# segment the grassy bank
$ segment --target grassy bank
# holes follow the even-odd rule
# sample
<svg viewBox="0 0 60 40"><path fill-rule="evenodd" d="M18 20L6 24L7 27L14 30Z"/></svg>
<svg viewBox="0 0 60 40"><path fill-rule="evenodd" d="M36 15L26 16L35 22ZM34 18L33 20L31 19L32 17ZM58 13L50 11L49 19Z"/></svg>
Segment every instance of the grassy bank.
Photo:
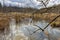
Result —
<svg viewBox="0 0 60 40"><path fill-rule="evenodd" d="M4 13L6 14L0 13L0 29L1 29L8 26L11 19L15 19L16 21L16 23L18 23L25 19L26 18L32 18L34 22L35 21L44 20L48 22L52 21L56 16L60 15L60 14L52 13L46 13L42 14L38 13L40 14L35 14L33 15L29 13L20 13L13 12L9 13ZM58 18L51 24L53 28L54 27L60 27L60 17Z"/></svg>

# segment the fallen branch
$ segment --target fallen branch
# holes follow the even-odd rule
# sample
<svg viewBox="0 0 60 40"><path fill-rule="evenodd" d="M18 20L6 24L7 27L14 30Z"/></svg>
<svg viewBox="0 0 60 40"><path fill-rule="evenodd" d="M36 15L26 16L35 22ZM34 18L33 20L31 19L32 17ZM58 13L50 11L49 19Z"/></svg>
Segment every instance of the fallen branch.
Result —
<svg viewBox="0 0 60 40"><path fill-rule="evenodd" d="M47 26L43 29L36 25L34 25L40 28L35 31L32 33L36 33L39 29L40 30L44 31L48 26L58 18L60 17L60 15L59 15L53 19Z"/></svg>

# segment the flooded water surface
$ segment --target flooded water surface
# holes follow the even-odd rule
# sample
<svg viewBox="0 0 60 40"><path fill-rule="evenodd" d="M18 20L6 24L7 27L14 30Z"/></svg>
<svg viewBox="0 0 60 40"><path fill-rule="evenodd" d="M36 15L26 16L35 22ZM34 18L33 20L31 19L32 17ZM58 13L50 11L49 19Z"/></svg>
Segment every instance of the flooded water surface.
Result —
<svg viewBox="0 0 60 40"><path fill-rule="evenodd" d="M23 22L16 25L16 23L14 19L12 19L12 21L10 23L10 33L7 35L3 34L3 37L1 34L0 37L1 35L0 40L60 40L60 29L58 28L53 28L49 25L44 31L40 30L34 33L33 32L38 29L40 28L36 27L39 26L39 27L43 29L48 23L49 22L43 21L45 20L35 22L31 22L31 19L26 20L28 19L24 20L21 21ZM37 26L35 26L36 24ZM32 35L31 36L31 34L32 34Z"/></svg>

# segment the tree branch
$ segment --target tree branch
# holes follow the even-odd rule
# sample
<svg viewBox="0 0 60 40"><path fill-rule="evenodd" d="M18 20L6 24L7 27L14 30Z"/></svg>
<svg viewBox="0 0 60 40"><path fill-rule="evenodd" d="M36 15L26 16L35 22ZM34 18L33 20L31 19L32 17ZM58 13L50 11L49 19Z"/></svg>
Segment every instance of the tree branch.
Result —
<svg viewBox="0 0 60 40"><path fill-rule="evenodd" d="M58 18L60 17L60 15L59 15L53 19L42 31L43 31L53 22ZM37 30L32 33L35 33L39 30L41 29L37 29ZM37 25L37 27L38 27L38 26Z"/></svg>

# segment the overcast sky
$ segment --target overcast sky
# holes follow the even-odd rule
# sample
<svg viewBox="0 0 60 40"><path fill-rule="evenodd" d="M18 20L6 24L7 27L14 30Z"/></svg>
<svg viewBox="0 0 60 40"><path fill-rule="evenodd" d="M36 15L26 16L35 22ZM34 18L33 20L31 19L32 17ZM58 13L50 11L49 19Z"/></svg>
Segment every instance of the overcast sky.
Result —
<svg viewBox="0 0 60 40"><path fill-rule="evenodd" d="M3 6L3 1L4 1L4 5L9 6L9 5L13 6L22 7L28 7L37 8L41 9L39 8L44 8L44 7L41 2L36 1L36 0L0 0L0 1ZM47 7L60 4L60 0L50 0L50 1L47 6Z"/></svg>

